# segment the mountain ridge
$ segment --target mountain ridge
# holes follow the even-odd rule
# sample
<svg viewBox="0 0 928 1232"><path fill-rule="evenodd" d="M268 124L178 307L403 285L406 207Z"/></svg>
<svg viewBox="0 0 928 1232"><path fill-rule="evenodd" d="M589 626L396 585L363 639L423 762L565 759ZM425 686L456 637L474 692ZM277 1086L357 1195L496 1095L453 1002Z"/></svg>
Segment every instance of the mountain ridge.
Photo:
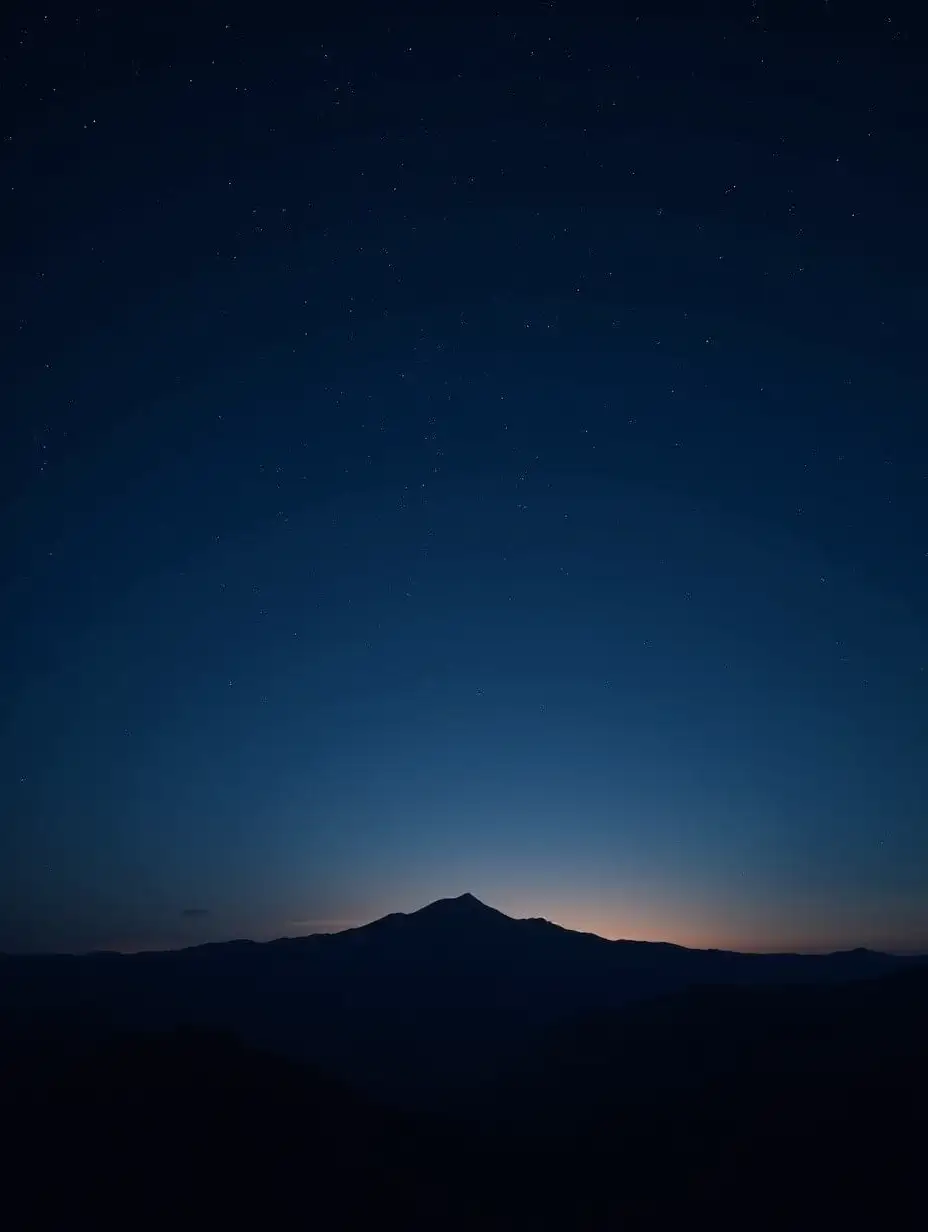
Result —
<svg viewBox="0 0 928 1232"><path fill-rule="evenodd" d="M623 938L608 938L592 931L572 928L545 917L515 917L486 903L470 891L458 895L439 898L409 912L396 911L350 927L328 932L316 932L299 935L285 934L262 941L243 937L209 941L183 947L126 951L103 949L79 952L61 951L34 953L0 952L0 960L30 961L48 959L136 958L144 955L155 956L190 953L197 951L243 950L272 946L329 941L406 922L412 926L453 923L460 926L482 924L543 926L560 935L590 939L608 946L642 950L674 951L681 954L731 956L755 959L799 958L808 959L870 958L919 962L928 959L928 954L885 951L862 946L825 951L784 950L756 951L711 947L687 946L677 942Z"/></svg>
<svg viewBox="0 0 928 1232"><path fill-rule="evenodd" d="M693 947L670 941L604 937L593 931L572 928L542 916L522 917L512 916L486 903L470 891L454 896L447 896L434 900L410 912L391 912L367 922L333 932L317 932L300 936L284 935L265 942L256 942L240 939L188 947L184 949L201 949L205 946L240 945L271 945L279 943L333 939L377 928L390 922L405 921L423 925L434 921L477 922L517 925L545 926L554 932L578 938L589 938L610 946L635 948L651 948L688 954L731 955L759 958L797 957L815 959L845 956L866 956L891 959L898 958L918 961L928 956L920 954L898 954L862 946L826 951L780 950L768 951L747 951L717 947ZM145 951L163 953L170 951Z"/></svg>

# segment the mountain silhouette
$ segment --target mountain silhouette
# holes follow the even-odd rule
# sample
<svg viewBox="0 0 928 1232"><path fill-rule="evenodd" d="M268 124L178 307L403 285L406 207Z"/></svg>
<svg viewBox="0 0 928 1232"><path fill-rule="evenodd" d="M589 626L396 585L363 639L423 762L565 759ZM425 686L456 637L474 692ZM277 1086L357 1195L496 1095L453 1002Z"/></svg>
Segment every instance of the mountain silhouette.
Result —
<svg viewBox="0 0 928 1232"><path fill-rule="evenodd" d="M461 936L474 938L489 929L511 927L519 922L483 902L471 893L464 893L458 896L436 900L411 913L396 912L358 927L325 936L343 938L359 934L365 938L382 935L395 935L409 938L440 933L446 937L449 932L459 932Z"/></svg>
<svg viewBox="0 0 928 1232"><path fill-rule="evenodd" d="M417 918L423 919L444 917L475 918L482 916L509 918L495 908L490 907L470 892L465 892L457 896L451 896L436 900L409 914Z"/></svg>
<svg viewBox="0 0 928 1232"><path fill-rule="evenodd" d="M418 1102L428 1097L440 1103L498 1071L523 1052L527 1037L585 1014L608 1011L702 985L758 986L826 984L877 976L919 961L861 950L825 955L764 955L692 950L672 944L608 940L539 919L515 919L467 894L435 901L412 913L396 913L343 932L258 943L237 941L170 952L4 958L0 964L0 1032L8 1037L41 1033L49 1023L67 1022L69 1032L166 1029L181 1025L232 1031L252 1045L315 1064L383 1096Z"/></svg>
<svg viewBox="0 0 928 1232"><path fill-rule="evenodd" d="M467 926L497 925L515 922L502 912L484 903L473 894L467 892L458 896L445 898L434 901L405 917L429 927L437 923L451 923Z"/></svg>

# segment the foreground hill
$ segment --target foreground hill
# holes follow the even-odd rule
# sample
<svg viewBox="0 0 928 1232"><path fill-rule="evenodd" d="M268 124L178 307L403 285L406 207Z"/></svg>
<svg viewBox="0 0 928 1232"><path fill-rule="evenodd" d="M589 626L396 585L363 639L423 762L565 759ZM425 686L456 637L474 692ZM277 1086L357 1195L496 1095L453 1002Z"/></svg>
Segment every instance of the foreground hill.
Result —
<svg viewBox="0 0 928 1232"><path fill-rule="evenodd" d="M91 1042L70 1039L7 1048L0 1064L5 1155L3 1209L8 1227L122 1226L209 1227L244 1223L272 1227L299 1217L301 1226L352 1229L386 1225L409 1229L462 1228L460 1202L430 1157L427 1138L399 1114L390 1113L308 1068L246 1048L229 1036L208 1032L180 1031L155 1035L119 1035Z"/></svg>
<svg viewBox="0 0 928 1232"><path fill-rule="evenodd" d="M237 942L162 953L7 958L0 962L0 1021L7 1036L37 1033L46 1024L67 1022L69 1032L121 1029L167 1029L182 1024L234 1031L250 1044L316 1063L391 1099L444 1099L453 1089L465 1090L520 1053L528 1035L557 1022L706 984L753 987L786 984L817 985L858 979L903 968L913 961L861 950L822 956L744 954L691 950L674 945L607 940L536 919L515 920L465 895L436 902L412 914L395 914L346 932L265 943Z"/></svg>
<svg viewBox="0 0 928 1232"><path fill-rule="evenodd" d="M852 985L740 989L702 988L604 1013L525 1042L531 1059L457 1115L407 1114L390 1110L307 1067L242 1046L229 1036L191 1031L26 1043L2 1050L0 1119L7 1144L3 1212L10 1226L220 1226L229 1222L364 1230L374 1226L492 1231L674 1229L694 1222L724 1228L918 1227L923 1216L923 1168L928 1135L928 971L923 967Z"/></svg>

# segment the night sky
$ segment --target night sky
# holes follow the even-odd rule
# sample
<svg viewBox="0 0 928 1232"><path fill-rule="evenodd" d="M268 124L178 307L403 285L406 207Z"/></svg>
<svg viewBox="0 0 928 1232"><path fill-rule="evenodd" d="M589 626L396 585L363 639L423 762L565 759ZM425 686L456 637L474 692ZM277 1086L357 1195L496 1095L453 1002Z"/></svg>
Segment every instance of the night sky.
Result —
<svg viewBox="0 0 928 1232"><path fill-rule="evenodd" d="M503 910L615 936L750 949L928 948L928 389L926 370L928 42L915 5L735 3L648 3L612 18L577 18L570 4L523 6L520 17L375 17L345 5L315 24L266 6L36 6L4 21L0 70L0 200L3 204L0 474L0 950L142 948L329 930L468 890Z"/></svg>

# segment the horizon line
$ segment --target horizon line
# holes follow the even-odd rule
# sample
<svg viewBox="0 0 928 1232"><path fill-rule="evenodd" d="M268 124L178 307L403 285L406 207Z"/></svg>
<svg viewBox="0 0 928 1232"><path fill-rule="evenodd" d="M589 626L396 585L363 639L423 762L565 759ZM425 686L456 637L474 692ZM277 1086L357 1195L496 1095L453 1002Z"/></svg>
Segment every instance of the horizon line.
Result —
<svg viewBox="0 0 928 1232"><path fill-rule="evenodd" d="M332 936L376 923L392 915L414 915L437 903L472 898L481 906L517 921L542 920L566 931L598 937L607 942L652 945L668 945L692 951L721 952L763 956L772 955L825 956L862 950L903 958L928 956L928 939L923 945L859 943L826 943L816 942L776 944L763 943L721 944L691 943L662 939L622 936L610 937L593 929L561 924L545 916L513 916L489 905L469 892L461 894L441 896L411 911L391 911L370 919L352 921L307 919L289 921L290 926L306 930L296 934L284 932L260 939L239 935L193 942L187 941L166 944L154 942L150 944L127 940L83 949L0 950L0 957L85 956L108 954L128 956L147 953L172 953L214 945L245 943L260 945L315 936Z"/></svg>

